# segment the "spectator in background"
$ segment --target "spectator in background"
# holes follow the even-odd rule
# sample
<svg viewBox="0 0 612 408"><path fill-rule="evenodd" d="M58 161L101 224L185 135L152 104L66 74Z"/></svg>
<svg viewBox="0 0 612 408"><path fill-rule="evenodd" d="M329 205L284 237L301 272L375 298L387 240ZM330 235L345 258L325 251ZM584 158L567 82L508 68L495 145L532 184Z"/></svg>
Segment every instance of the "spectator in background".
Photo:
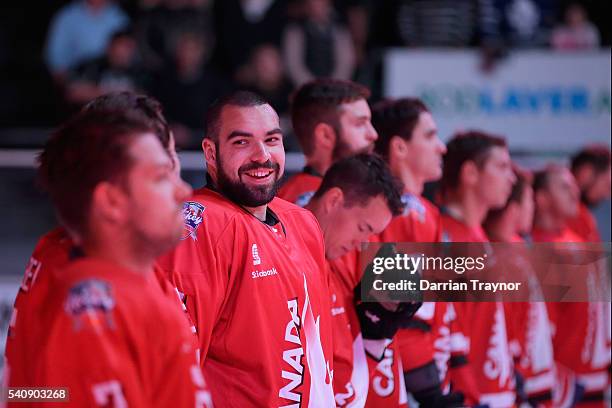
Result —
<svg viewBox="0 0 612 408"><path fill-rule="evenodd" d="M183 32L176 40L172 63L164 70L160 72L151 89L153 94L159 99L165 109L165 113L171 123L178 145L183 147L189 145L193 130L203 129L205 113L209 105L229 89L228 81L208 64L209 50L205 41L198 33L190 32Z"/></svg>
<svg viewBox="0 0 612 408"><path fill-rule="evenodd" d="M559 5L557 1L553 0L495 0L493 3L496 9L497 19L496 23L502 36L505 45L513 47L526 47L547 46L549 41L551 31L557 20L559 12Z"/></svg>
<svg viewBox="0 0 612 408"><path fill-rule="evenodd" d="M283 51L289 76L296 87L317 77L327 77L347 80L351 78L355 67L355 53L353 44L347 30L335 21L333 9L330 0L304 0L306 14L303 20L287 27L283 40Z"/></svg>
<svg viewBox="0 0 612 408"><path fill-rule="evenodd" d="M287 19L287 12L289 0L215 0L214 5L214 19L217 23L215 27L216 47L214 59L217 65L233 77L249 60L252 51L258 44L269 43L279 46L281 38Z"/></svg>
<svg viewBox="0 0 612 408"><path fill-rule="evenodd" d="M292 87L285 74L285 70L280 53L277 47L272 44L263 44L255 48L251 56L249 64L243 69L239 77L242 85L263 97L267 100L280 116L287 116L289 105L289 95L292 91Z"/></svg>
<svg viewBox="0 0 612 408"><path fill-rule="evenodd" d="M103 54L109 40L113 33L127 26L129 22L127 15L116 5L111 0L78 0L60 9L52 19L48 33L45 54L45 59L51 73L58 82L63 81L68 70L73 68L87 59L98 57Z"/></svg>
<svg viewBox="0 0 612 408"><path fill-rule="evenodd" d="M124 91L141 92L146 86L148 76L139 62L135 38L130 30L122 30L112 36L104 56L83 63L68 75L66 87L66 100L70 103L80 106L92 99L107 93Z"/></svg>
<svg viewBox="0 0 612 408"><path fill-rule="evenodd" d="M556 28L553 32L551 42L554 49L561 50L576 50L593 49L598 47L600 43L600 38L598 30L589 20L586 11L583 6L578 3L572 3L567 8L565 14L565 24Z"/></svg>
<svg viewBox="0 0 612 408"><path fill-rule="evenodd" d="M172 64L175 56L175 48L179 38L185 32L197 33L212 44L213 32L212 27L211 0L160 0L157 4L147 1L141 2L141 16L136 23L136 33L140 49L144 60L148 67L161 70Z"/></svg>

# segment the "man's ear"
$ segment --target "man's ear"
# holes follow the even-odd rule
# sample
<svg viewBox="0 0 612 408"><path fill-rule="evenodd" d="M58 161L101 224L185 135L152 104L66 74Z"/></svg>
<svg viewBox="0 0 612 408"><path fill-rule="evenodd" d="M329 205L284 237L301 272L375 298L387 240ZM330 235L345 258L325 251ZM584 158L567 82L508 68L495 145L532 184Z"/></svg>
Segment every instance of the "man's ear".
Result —
<svg viewBox="0 0 612 408"><path fill-rule="evenodd" d="M124 224L129 216L129 197L125 190L118 186L108 182L100 182L95 188L92 195L91 208L92 216L109 222L115 224Z"/></svg>
<svg viewBox="0 0 612 408"><path fill-rule="evenodd" d="M399 159L406 159L408 154L408 147L404 139L399 136L395 135L390 139L389 146L389 154L392 154Z"/></svg>
<svg viewBox="0 0 612 408"><path fill-rule="evenodd" d="M478 168L475 162L468 160L461 166L459 178L460 182L461 183L468 186L473 186L478 183L480 170Z"/></svg>
<svg viewBox="0 0 612 408"><path fill-rule="evenodd" d="M325 213L329 214L334 212L340 209L344 206L344 194L342 190L338 187L333 187L326 191L321 198L323 204L323 208Z"/></svg>
<svg viewBox="0 0 612 408"><path fill-rule="evenodd" d="M217 162L217 156L218 154L215 142L207 137L202 140L202 149L204 154L205 162L206 160L207 172L216 180Z"/></svg>
<svg viewBox="0 0 612 408"><path fill-rule="evenodd" d="M326 123L318 123L315 127L313 132L315 145L323 148L330 151L335 147L337 135L333 127Z"/></svg>

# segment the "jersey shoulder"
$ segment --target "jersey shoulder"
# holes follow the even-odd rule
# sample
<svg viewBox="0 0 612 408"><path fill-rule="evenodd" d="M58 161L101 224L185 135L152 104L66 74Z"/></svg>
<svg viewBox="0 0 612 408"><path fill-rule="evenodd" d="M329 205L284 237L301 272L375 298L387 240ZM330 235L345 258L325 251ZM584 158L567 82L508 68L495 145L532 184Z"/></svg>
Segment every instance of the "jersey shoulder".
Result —
<svg viewBox="0 0 612 408"><path fill-rule="evenodd" d="M69 256L70 251L74 245L66 230L62 227L58 227L48 232L40 238L32 254L33 257L40 261L43 261L49 259L59 260L63 259L67 260Z"/></svg>
<svg viewBox="0 0 612 408"><path fill-rule="evenodd" d="M279 197L302 207L306 205L320 186L322 181L322 177L302 172L290 177L279 190L278 197Z"/></svg>
<svg viewBox="0 0 612 408"><path fill-rule="evenodd" d="M320 227L316 218L312 212L281 198L276 197L270 202L269 206L282 221L290 220L300 226L320 233Z"/></svg>

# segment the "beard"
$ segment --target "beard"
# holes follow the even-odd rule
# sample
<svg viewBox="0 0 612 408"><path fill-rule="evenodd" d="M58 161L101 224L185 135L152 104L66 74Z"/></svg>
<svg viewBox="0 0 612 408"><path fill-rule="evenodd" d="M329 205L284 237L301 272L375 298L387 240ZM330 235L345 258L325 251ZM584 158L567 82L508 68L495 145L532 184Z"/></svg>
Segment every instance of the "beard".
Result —
<svg viewBox="0 0 612 408"><path fill-rule="evenodd" d="M360 149L355 151L346 141L343 136L342 132L336 132L338 136L332 153L332 161L335 162L342 159L359 154L364 153L372 153L374 149L374 143L370 144Z"/></svg>
<svg viewBox="0 0 612 408"><path fill-rule="evenodd" d="M217 184L220 192L233 202L245 207L258 207L269 203L276 196L280 183L280 167L278 163L273 163L269 160L263 164L251 163L241 166L238 170L238 181L232 180L224 170L222 162L220 157L218 157ZM247 171L262 168L273 170L274 180L267 185L257 186L249 186L240 179L241 175Z"/></svg>

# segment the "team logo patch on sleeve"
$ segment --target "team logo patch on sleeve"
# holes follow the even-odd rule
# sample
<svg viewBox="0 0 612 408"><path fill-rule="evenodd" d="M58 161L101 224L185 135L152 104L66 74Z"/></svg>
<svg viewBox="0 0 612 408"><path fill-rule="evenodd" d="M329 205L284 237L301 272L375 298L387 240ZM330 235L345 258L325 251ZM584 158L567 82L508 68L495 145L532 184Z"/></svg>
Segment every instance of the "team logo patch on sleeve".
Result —
<svg viewBox="0 0 612 408"><path fill-rule="evenodd" d="M189 201L183 204L184 230L182 235L180 239L183 240L187 239L189 237L193 239L194 241L197 240L196 231L200 224L202 223L204 215L203 214L206 207L197 202Z"/></svg>
<svg viewBox="0 0 612 408"><path fill-rule="evenodd" d="M64 309L75 321L75 330L79 329L86 318L95 328L100 327L101 323L106 322L107 326L112 326L111 312L115 306L115 301L110 284L104 281L95 279L90 279L78 283L69 290L67 298L64 305Z"/></svg>

